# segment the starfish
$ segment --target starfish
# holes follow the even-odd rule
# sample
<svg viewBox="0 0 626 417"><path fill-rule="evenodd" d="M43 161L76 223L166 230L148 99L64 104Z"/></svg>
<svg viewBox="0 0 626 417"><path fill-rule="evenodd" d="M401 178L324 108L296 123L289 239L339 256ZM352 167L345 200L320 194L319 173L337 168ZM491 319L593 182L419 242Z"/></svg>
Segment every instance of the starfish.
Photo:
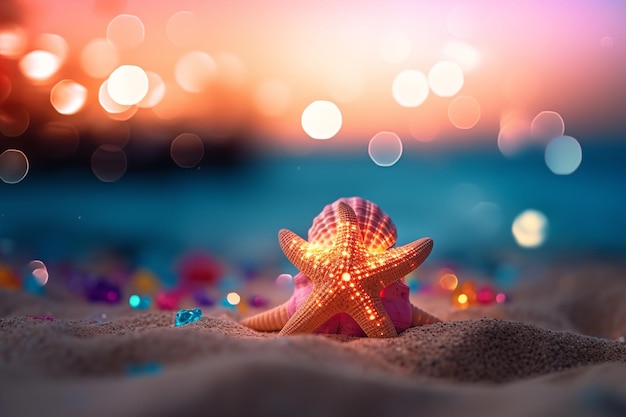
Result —
<svg viewBox="0 0 626 417"><path fill-rule="evenodd" d="M306 301L285 324L279 335L313 332L337 313L344 312L351 316L369 337L395 337L397 333L393 323L383 305L380 296L381 290L405 276L419 266L430 253L434 242L428 238L423 238L403 246L375 252L369 251L364 244L363 232L359 227L356 214L350 206L342 202L338 206L338 222L336 236L332 247L308 242L291 231L282 228L279 233L279 243L287 259L312 281L313 287L310 295Z"/></svg>

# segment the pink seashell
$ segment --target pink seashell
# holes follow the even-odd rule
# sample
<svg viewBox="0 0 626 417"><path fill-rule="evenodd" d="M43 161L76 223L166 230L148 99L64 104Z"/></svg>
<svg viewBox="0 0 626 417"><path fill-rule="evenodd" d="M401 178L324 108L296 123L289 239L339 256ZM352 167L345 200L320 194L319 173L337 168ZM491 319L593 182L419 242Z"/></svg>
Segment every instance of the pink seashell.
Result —
<svg viewBox="0 0 626 417"><path fill-rule="evenodd" d="M341 198L331 204L325 206L320 214L314 218L313 223L308 232L308 241L330 246L333 242L337 223L337 208L340 202L344 202L353 208L357 216L359 227L364 232L364 241L369 251L383 251L395 245L397 237L397 233L396 228L390 217L386 214L375 204L369 201L359 197L352 197L350 198Z"/></svg>
<svg viewBox="0 0 626 417"><path fill-rule="evenodd" d="M340 202L346 203L355 211L360 228L364 235L364 241L369 251L384 251L396 244L397 231L390 217L383 212L376 204L359 197L341 198L333 203L325 206L321 213L313 219L313 223L308 233L308 242L331 246L333 243L338 220L336 211ZM409 288L402 281L398 281L381 290L381 300L398 333L402 332L412 326L431 323L440 321L434 317L411 305L409 298ZM294 276L294 293L287 302L261 314L243 319L242 324L260 331L269 331L280 330L288 320L308 298L313 288L311 280L301 272ZM345 313L337 313L315 331L319 333L340 334L355 336L367 336L353 318Z"/></svg>

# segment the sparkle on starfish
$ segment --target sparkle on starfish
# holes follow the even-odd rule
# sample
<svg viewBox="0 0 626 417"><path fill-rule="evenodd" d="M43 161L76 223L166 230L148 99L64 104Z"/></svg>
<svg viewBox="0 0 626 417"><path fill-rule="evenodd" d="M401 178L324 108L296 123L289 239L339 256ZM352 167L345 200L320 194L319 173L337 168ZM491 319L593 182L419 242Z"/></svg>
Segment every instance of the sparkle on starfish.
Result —
<svg viewBox="0 0 626 417"><path fill-rule="evenodd" d="M287 258L312 281L313 289L308 299L287 322L281 331L280 335L312 332L337 313L344 312L353 317L368 337L392 337L397 335L394 325L383 306L380 296L381 290L416 269L430 253L433 243L431 239L424 238L403 246L378 252L371 252L367 250L363 240L363 233L359 228L356 214L350 206L342 202L338 206L338 224L334 243L331 247L327 247L310 243L285 228L279 232L279 243Z"/></svg>

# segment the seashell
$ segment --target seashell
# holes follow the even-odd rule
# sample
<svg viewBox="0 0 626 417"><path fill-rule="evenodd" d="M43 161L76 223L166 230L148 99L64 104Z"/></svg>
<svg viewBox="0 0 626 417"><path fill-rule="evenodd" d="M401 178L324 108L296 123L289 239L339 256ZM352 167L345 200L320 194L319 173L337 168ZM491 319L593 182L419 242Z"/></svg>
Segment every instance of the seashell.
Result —
<svg viewBox="0 0 626 417"><path fill-rule="evenodd" d="M360 228L364 235L364 241L368 250L374 252L383 251L395 245L397 237L397 230L390 217L385 213L374 203L360 197L353 197L349 198L341 198L331 204L325 206L320 214L315 217L312 225L308 232L308 241L328 246L333 244L338 219L337 214L337 208L340 202L346 203L355 211Z"/></svg>
<svg viewBox="0 0 626 417"><path fill-rule="evenodd" d="M313 223L308 232L308 241L316 245L327 246L333 245L338 224L337 207L342 202L349 205L356 214L359 227L363 234L363 239L367 249L372 252L383 252L396 244L397 231L390 217L372 202L359 197L342 198L324 207L321 213L314 218ZM440 322L437 318L410 304L408 286L399 280L384 288L380 294L382 303L398 333L405 331L409 327ZM243 319L241 324L259 331L274 331L281 330L288 320L307 300L313 288L312 282L304 273L300 272L294 276L294 293L286 302L265 312ZM352 317L346 313L341 312L336 314L314 331L318 333L341 334L355 336L365 336L366 334Z"/></svg>

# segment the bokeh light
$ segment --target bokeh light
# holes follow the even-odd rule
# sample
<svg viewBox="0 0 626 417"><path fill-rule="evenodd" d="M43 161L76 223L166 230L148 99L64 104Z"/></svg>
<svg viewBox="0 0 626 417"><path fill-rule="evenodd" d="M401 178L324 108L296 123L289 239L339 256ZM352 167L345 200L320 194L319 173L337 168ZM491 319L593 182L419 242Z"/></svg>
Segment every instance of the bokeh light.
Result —
<svg viewBox="0 0 626 417"><path fill-rule="evenodd" d="M514 220L512 226L512 233L518 245L522 247L529 248L537 247L543 244L547 236L548 220L546 216L538 210L528 209L519 214Z"/></svg>
<svg viewBox="0 0 626 417"><path fill-rule="evenodd" d="M241 302L241 298L239 294L236 292L229 292L226 297L227 302L231 305L237 305Z"/></svg>
<svg viewBox="0 0 626 417"><path fill-rule="evenodd" d="M69 47L66 40L62 37L60 35L48 33L44 33L36 37L33 43L33 49L45 51L49 52L58 58L60 66L66 61L69 51Z"/></svg>
<svg viewBox="0 0 626 417"><path fill-rule="evenodd" d="M114 70L111 74L108 79L107 89L110 97L117 103L121 105L134 105L140 102L147 94L149 87L149 80L147 75L143 69L137 66L131 65L122 65Z"/></svg>
<svg viewBox="0 0 626 417"><path fill-rule="evenodd" d="M128 106L124 111L115 113L108 113L107 111L107 117L112 120L119 121L126 121L130 119L135 115L138 110L138 108L135 104L134 106Z"/></svg>
<svg viewBox="0 0 626 417"><path fill-rule="evenodd" d="M458 285L458 278L456 274L452 271L448 269L444 269L440 271L439 276L437 283L440 288L446 291L455 291Z"/></svg>
<svg viewBox="0 0 626 417"><path fill-rule="evenodd" d="M69 115L77 113L85 104L87 97L87 90L83 85L71 80L62 80L53 87L50 94L50 101L52 105L60 114Z"/></svg>
<svg viewBox="0 0 626 417"><path fill-rule="evenodd" d="M433 92L435 94L442 97L450 97L455 95L462 89L464 82L464 76L462 68L456 62L444 60L436 63L430 70L428 74L428 84Z"/></svg>
<svg viewBox="0 0 626 417"><path fill-rule="evenodd" d="M175 72L175 79L182 89L188 92L197 93L204 91L211 83L215 78L217 74L217 65L212 57L206 53L198 51L191 51L182 56L176 63Z"/></svg>
<svg viewBox="0 0 626 417"><path fill-rule="evenodd" d="M202 160L204 153L204 146L202 140L198 135L191 133L183 133L179 135L172 141L170 149L170 154L173 161L179 166L183 168L191 168L197 165Z"/></svg>
<svg viewBox="0 0 626 417"><path fill-rule="evenodd" d="M402 141L398 135L392 132L382 131L373 136L370 141L368 147L368 153L373 162L382 167L388 167L394 165L401 157L403 149Z"/></svg>
<svg viewBox="0 0 626 417"><path fill-rule="evenodd" d="M302 113L301 122L302 128L311 138L323 140L330 139L338 133L342 125L342 115L340 110L337 105L329 101L321 100L317 100L308 105Z"/></svg>
<svg viewBox="0 0 626 417"><path fill-rule="evenodd" d="M442 56L451 61L457 62L465 73L474 71L479 67L482 61L481 55L474 47L467 43L457 40L452 40L445 45L442 51Z"/></svg>
<svg viewBox="0 0 626 417"><path fill-rule="evenodd" d="M574 138L570 136L560 136L551 140L546 147L545 152L545 160L546 164L551 171L558 175L569 175L578 169L582 161L582 149L578 141Z"/></svg>
<svg viewBox="0 0 626 417"><path fill-rule="evenodd" d="M182 47L193 45L199 36L199 24L198 17L193 13L189 11L179 11L171 16L168 20L166 26L166 30L167 36L171 43L177 46Z"/></svg>
<svg viewBox="0 0 626 417"><path fill-rule="evenodd" d="M282 81L276 79L272 79L264 82L258 86L255 93L254 100L257 111L262 114L269 117L276 117L282 115L288 108L291 102L291 92L288 86Z"/></svg>
<svg viewBox="0 0 626 417"><path fill-rule="evenodd" d="M531 135L530 130L530 123L526 120L513 117L507 117L502 120L500 129L497 140L497 144L500 151L505 157L515 157L528 143Z"/></svg>
<svg viewBox="0 0 626 417"><path fill-rule="evenodd" d="M451 123L456 127L460 129L470 129L476 125L480 119L481 113L480 105L476 99L470 96L458 96L451 101L448 107L448 117Z"/></svg>
<svg viewBox="0 0 626 417"><path fill-rule="evenodd" d="M559 113L552 111L542 111L534 117L531 123L531 130L532 136L536 139L548 141L548 140L564 135L565 127L563 119Z"/></svg>
<svg viewBox="0 0 626 417"><path fill-rule="evenodd" d="M118 66L119 58L117 50L104 38L98 38L90 41L82 50L80 60L82 67L87 74L94 78L105 78Z"/></svg>
<svg viewBox="0 0 626 417"><path fill-rule="evenodd" d="M29 170L29 162L27 157L22 151L14 149L6 149L0 156L0 179L4 182L10 184L17 184L25 178Z"/></svg>
<svg viewBox="0 0 626 417"><path fill-rule="evenodd" d="M422 104L428 96L429 92L428 80L422 72L415 70L404 70L395 77L392 84L392 93L393 97L398 104L403 107L416 107Z"/></svg>
<svg viewBox="0 0 626 417"><path fill-rule="evenodd" d="M275 285L278 287L285 288L289 288L292 286L293 282L293 276L289 274L279 274L275 280Z"/></svg>
<svg viewBox="0 0 626 417"><path fill-rule="evenodd" d="M15 58L23 54L27 44L27 34L24 29L17 25L11 24L0 26L0 55L10 58Z"/></svg>
<svg viewBox="0 0 626 417"><path fill-rule="evenodd" d="M165 94L165 84L162 78L156 73L147 70L148 83L149 87L147 92L143 99L137 104L138 107L145 108L150 108L155 106L159 104L163 98Z"/></svg>
<svg viewBox="0 0 626 417"><path fill-rule="evenodd" d="M105 80L101 85L99 89L99 93L98 97L99 103L104 110L109 113L122 113L128 110L131 106L126 105L122 105L114 101L110 96L108 86L109 80Z"/></svg>
<svg viewBox="0 0 626 417"><path fill-rule="evenodd" d="M404 33L396 31L385 33L380 39L378 47L380 55L384 61L392 63L400 63L405 61L409 57L411 50L411 42L409 36Z"/></svg>
<svg viewBox="0 0 626 417"><path fill-rule="evenodd" d="M14 106L0 109L0 133L8 137L17 137L23 134L27 129L30 123L30 117L28 112L20 107Z"/></svg>
<svg viewBox="0 0 626 417"><path fill-rule="evenodd" d="M19 66L24 76L35 82L43 82L51 78L58 70L60 66L60 61L58 57L51 52L40 50L34 50L23 57L20 61Z"/></svg>
<svg viewBox="0 0 626 417"><path fill-rule="evenodd" d="M120 147L112 145L101 145L93 152L91 159L91 167L92 171L97 178L103 182L114 182L120 179L125 173L127 169L127 159L125 153Z"/></svg>
<svg viewBox="0 0 626 417"><path fill-rule="evenodd" d="M44 286L47 284L49 277L48 271L46 265L42 261L38 260L34 260L29 262L27 266L27 270L30 275L35 279L36 283L40 286Z"/></svg>
<svg viewBox="0 0 626 417"><path fill-rule="evenodd" d="M145 31L143 22L137 16L126 14L121 14L112 19L109 23L106 30L106 37L109 43L118 50L131 49L140 45L144 39Z"/></svg>

